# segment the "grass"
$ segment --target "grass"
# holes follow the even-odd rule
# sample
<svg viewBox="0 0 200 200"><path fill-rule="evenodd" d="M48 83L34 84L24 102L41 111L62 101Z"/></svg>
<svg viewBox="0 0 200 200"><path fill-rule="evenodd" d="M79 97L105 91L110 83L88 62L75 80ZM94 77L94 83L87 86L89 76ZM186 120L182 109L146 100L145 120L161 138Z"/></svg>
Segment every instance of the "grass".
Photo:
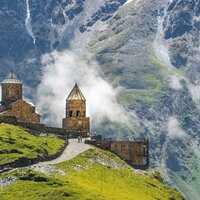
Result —
<svg viewBox="0 0 200 200"><path fill-rule="evenodd" d="M51 155L55 154L64 142L63 140L54 138L38 137L35 136L27 132L22 128L11 125L5 124L0 124L0 165L7 164L17 160L21 158L33 158L42 157L46 155Z"/></svg>
<svg viewBox="0 0 200 200"><path fill-rule="evenodd" d="M156 56L153 50L151 45L146 41L151 41L155 38L151 35L143 41L146 44L144 48L143 43L137 45L133 50L125 46L129 43L128 42L127 38L136 30L132 30L132 26L129 26L122 34L114 35L112 37L112 30L106 30L110 32L109 44L107 40L99 42L96 41L93 46L91 43L90 51L94 53L94 52L98 52L97 57L100 61L102 70L104 73L107 80L117 87L119 85L125 88L119 96L118 100L120 104L126 106L132 104L136 100L140 100L146 103L158 103L159 101L158 96L162 93L166 91L168 87L168 82L167 80L172 72L171 70L162 64Z"/></svg>
<svg viewBox="0 0 200 200"><path fill-rule="evenodd" d="M146 58L137 65L134 62L134 57L133 60L133 64L129 64L122 66L118 64L109 63L109 67L104 68L105 73L107 76L109 81L111 81L114 85L118 86L119 85L123 86L123 89L118 97L118 102L122 105L128 105L132 104L136 100L140 100L146 103L158 103L159 101L158 96L166 91L168 87L168 78L173 72L165 66L161 64L159 60L156 57L152 49L149 47L146 51ZM112 60L113 56L110 52L103 56L108 59ZM139 53L141 54L136 55L137 59L142 59L144 52Z"/></svg>
<svg viewBox="0 0 200 200"><path fill-rule="evenodd" d="M119 104L124 105L132 105L135 100L139 100L146 103L158 103L160 99L156 98L158 94L161 94L161 91L159 90L142 90L132 89L128 89L130 90L121 91L119 96L118 99Z"/></svg>
<svg viewBox="0 0 200 200"><path fill-rule="evenodd" d="M141 173L136 172L115 155L109 152L93 148L70 160L56 165L56 167L65 172L65 175L55 172L48 175L45 175L35 171L21 169L17 171L6 173L6 176L17 176L17 182L10 186L4 188L0 190L1 200L22 200L20 199L29 200L36 200L34 199L44 200L48 199L55 200L66 200L64 199L73 200L77 199L86 200L119 200L123 199L130 200L153 200L157 199L164 200L176 200L183 199L180 194L176 190L165 185L153 177L155 175L151 172L145 175Z"/></svg>

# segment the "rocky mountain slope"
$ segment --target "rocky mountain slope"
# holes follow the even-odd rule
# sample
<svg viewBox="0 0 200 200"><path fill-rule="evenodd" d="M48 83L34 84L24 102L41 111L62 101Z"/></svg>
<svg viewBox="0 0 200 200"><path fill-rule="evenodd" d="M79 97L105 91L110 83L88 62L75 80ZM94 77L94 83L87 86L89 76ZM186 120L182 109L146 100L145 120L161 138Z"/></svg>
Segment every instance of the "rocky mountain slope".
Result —
<svg viewBox="0 0 200 200"><path fill-rule="evenodd" d="M41 56L54 50L61 51L69 50L88 61L93 60L98 61L99 69L99 75L117 89L117 101L129 114L130 126L118 126L116 122L104 121L103 126L94 127L95 131L111 136L116 135L121 138L134 137L149 137L151 148L151 165L158 168L167 182L178 187L190 199L198 199L200 183L200 169L199 165L200 159L200 140L199 83L199 47L200 41L199 26L200 0L152 0L127 0L55 0L36 1L30 0L16 1L0 1L0 28L1 32L0 39L0 47L1 77L2 79L13 65L27 85L26 96L34 100L34 92L41 79L43 67ZM50 91L51 96L55 91ZM137 124L132 126L133 122Z"/></svg>

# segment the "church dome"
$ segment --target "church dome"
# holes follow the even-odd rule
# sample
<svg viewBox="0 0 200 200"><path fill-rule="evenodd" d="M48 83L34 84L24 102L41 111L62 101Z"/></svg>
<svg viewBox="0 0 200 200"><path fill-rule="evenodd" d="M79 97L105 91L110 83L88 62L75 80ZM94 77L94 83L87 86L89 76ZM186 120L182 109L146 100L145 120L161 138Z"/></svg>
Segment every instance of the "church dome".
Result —
<svg viewBox="0 0 200 200"><path fill-rule="evenodd" d="M2 82L2 84L12 83L15 84L22 84L22 83L15 74L13 70L8 74L8 75Z"/></svg>

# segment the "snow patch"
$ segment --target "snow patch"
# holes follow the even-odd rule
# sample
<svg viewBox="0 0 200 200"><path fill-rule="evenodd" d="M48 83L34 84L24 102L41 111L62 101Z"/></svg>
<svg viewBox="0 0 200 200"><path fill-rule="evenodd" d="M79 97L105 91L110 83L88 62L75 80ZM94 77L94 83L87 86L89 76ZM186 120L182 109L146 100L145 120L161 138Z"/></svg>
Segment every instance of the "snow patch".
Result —
<svg viewBox="0 0 200 200"><path fill-rule="evenodd" d="M35 107L35 105L30 99L25 97L24 100L33 107Z"/></svg>
<svg viewBox="0 0 200 200"><path fill-rule="evenodd" d="M67 15L66 14L64 9L63 9L61 4L59 4L59 6L63 14L65 21L65 23L68 19Z"/></svg>
<svg viewBox="0 0 200 200"><path fill-rule="evenodd" d="M124 5L131 3L133 0L127 0L127 1Z"/></svg>
<svg viewBox="0 0 200 200"><path fill-rule="evenodd" d="M200 16L194 16L193 19L194 20L198 22L200 21Z"/></svg>

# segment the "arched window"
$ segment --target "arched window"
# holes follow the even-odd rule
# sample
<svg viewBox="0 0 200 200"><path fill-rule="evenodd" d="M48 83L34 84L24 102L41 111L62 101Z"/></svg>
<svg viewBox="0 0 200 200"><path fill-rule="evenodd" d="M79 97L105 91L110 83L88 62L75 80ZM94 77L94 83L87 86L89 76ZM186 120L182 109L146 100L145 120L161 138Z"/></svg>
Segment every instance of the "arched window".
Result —
<svg viewBox="0 0 200 200"><path fill-rule="evenodd" d="M69 111L69 117L72 117L73 115L73 111Z"/></svg>
<svg viewBox="0 0 200 200"><path fill-rule="evenodd" d="M81 114L79 110L76 112L76 116L79 117L81 116Z"/></svg>

